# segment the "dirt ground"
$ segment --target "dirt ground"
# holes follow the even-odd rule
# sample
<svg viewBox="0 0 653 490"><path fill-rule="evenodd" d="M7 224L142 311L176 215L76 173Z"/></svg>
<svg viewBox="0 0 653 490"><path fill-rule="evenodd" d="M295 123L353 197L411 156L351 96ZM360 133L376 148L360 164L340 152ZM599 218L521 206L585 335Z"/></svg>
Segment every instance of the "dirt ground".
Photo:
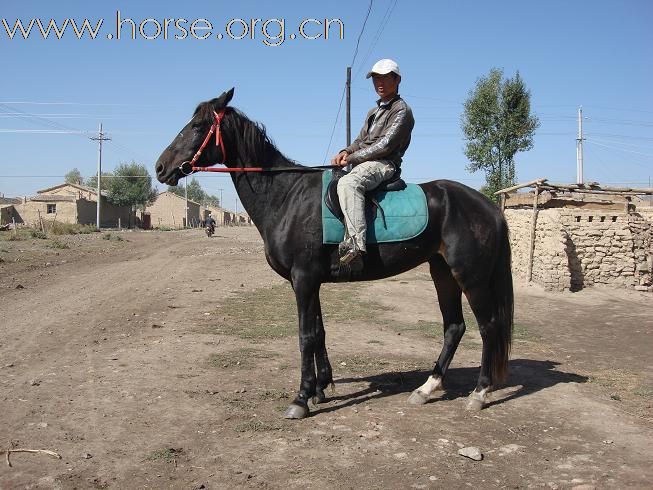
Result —
<svg viewBox="0 0 653 490"><path fill-rule="evenodd" d="M408 394L426 379L442 343L440 314L426 267L377 283L324 285L322 298L330 357L335 371L336 390L327 403L312 408L312 416L300 422L281 418L299 383L299 359L294 301L288 284L268 268L256 228L220 228L211 240L199 230L176 232L118 232L39 239L7 240L8 234L0 235L0 448L48 449L61 455L61 459L42 453L11 453L11 468L0 458L0 489L77 489L356 488L651 488L653 455L653 302L650 294L613 290L587 290L576 293L547 293L535 287L516 283L516 324L509 382L492 394L490 405L478 414L464 411L465 398L475 385L480 359L480 337L468 310L468 328L445 382L446 391L424 406L407 405ZM457 454L460 447L479 447L484 460L474 461Z"/></svg>

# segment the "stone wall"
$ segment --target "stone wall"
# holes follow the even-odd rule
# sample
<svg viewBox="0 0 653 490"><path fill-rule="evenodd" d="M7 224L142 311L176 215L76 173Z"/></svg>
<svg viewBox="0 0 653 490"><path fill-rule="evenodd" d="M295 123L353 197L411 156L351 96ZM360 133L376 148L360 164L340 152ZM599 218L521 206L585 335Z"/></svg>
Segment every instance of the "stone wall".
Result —
<svg viewBox="0 0 653 490"><path fill-rule="evenodd" d="M652 241L653 222L649 213L634 213L628 214L624 212L563 209L543 209L538 212L535 240L532 280L550 290L578 290L588 286L604 286L632 288L644 291L652 291L651 274L653 255ZM513 273L526 278L527 274L530 248L530 234L533 211L526 209L508 209L505 214L510 228L513 259Z"/></svg>
<svg viewBox="0 0 653 490"><path fill-rule="evenodd" d="M533 256L532 281L542 285L548 290L569 290L571 286L571 275L568 264L567 248L567 237L560 219L558 210L539 210L535 235L535 248ZM512 210L508 209L505 214L509 225L512 254L512 261L513 273L527 279L528 264L530 251L530 239L532 218L533 214L532 210Z"/></svg>

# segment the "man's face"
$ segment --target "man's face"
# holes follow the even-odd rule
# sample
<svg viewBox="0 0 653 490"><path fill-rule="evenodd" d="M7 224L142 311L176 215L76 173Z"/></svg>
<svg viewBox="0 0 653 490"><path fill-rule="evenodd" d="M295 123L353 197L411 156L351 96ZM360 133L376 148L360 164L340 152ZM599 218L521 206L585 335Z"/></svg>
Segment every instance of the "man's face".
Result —
<svg viewBox="0 0 653 490"><path fill-rule="evenodd" d="M376 92L383 101L387 101L394 97L397 93L400 79L394 73L389 73L384 75L373 74L372 77L374 87Z"/></svg>

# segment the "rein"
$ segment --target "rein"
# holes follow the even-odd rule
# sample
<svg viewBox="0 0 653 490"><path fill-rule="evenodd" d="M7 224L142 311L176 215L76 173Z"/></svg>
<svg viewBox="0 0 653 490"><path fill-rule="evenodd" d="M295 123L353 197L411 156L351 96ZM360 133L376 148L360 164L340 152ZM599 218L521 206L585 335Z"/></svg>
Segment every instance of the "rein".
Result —
<svg viewBox="0 0 653 490"><path fill-rule="evenodd" d="M220 130L220 126L225 114L225 110L223 107L219 112L213 111L214 119L213 123L202 144L191 160L183 162L178 168L183 175L188 176L195 172L216 172L220 173L239 172L308 172L321 171L327 169L342 168L336 165L304 166L272 167L248 167L230 168L200 167L195 165L208 143L214 133L215 133L216 146L220 146L222 154L222 160L219 164L224 165L226 161L226 152L222 135Z"/></svg>

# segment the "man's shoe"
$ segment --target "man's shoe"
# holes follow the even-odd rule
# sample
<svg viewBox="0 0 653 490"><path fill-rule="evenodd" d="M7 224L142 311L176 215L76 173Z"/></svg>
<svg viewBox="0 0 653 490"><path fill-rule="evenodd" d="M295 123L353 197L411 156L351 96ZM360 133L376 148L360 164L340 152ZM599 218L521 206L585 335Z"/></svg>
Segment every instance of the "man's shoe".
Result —
<svg viewBox="0 0 653 490"><path fill-rule="evenodd" d="M340 264L345 266L350 264L359 258L362 258L362 253L360 250L354 249L349 249L345 254L340 257Z"/></svg>

